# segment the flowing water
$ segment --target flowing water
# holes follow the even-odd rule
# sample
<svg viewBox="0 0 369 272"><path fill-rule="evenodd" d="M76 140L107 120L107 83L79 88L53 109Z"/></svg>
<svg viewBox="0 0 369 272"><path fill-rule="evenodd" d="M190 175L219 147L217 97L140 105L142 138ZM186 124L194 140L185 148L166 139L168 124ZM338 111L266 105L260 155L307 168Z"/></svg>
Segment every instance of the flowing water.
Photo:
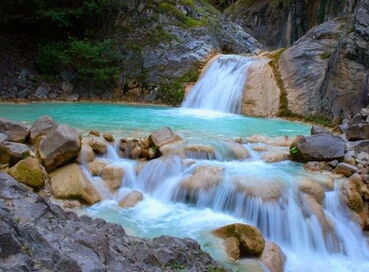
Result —
<svg viewBox="0 0 369 272"><path fill-rule="evenodd" d="M266 163L264 155L269 152L285 152L289 147L277 147L272 144L249 143L243 146L250 153L250 157L240 160L232 156L232 149L226 141L234 137L242 137L258 134L272 136L308 134L309 126L277 119L261 119L232 114L239 112L244 85L247 80L247 67L256 59L236 56L218 56L208 67L183 104L184 108L177 108L102 104L40 103L21 105L0 104L0 116L30 124L43 114L51 115L57 122L69 124L84 133L93 129L110 132L118 136L146 136L150 131L168 125L189 142L202 143L215 149L214 154L189 152L181 157L172 154L144 163L122 158L118 154L116 145L109 146L107 154L101 157L110 163L124 169L122 185L116 192L110 192L102 179L91 175L85 161L81 166L86 176L105 200L85 210L88 214L123 225L128 232L138 236L151 237L162 235L194 238L215 258L236 271L262 271L266 269L257 259L244 260L236 264L229 261L223 252L221 241L210 234L213 229L235 222L247 223L258 227L267 240L272 240L280 246L286 257L285 271L298 272L326 272L369 271L369 251L367 239L357 224L350 220L349 209L340 201L340 191L342 180L335 180L327 174L314 174L305 171L302 165L288 161ZM306 178L320 184L325 188L324 199L321 204L298 189L298 182ZM120 208L117 203L132 190L143 192L144 199L132 208Z"/></svg>
<svg viewBox="0 0 369 272"><path fill-rule="evenodd" d="M255 62L255 58L251 57L246 57L234 55L220 55L213 59L199 80L192 89L190 93L186 98L182 105L185 108L191 108L211 110L232 113L240 113L241 111L242 96L247 78L247 70L251 63Z"/></svg>

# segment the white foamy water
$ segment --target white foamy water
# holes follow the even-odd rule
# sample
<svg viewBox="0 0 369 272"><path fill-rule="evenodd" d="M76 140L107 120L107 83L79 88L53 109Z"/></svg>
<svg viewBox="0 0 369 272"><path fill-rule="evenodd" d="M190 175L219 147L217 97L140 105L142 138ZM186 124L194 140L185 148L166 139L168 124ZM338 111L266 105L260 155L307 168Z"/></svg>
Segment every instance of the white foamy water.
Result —
<svg viewBox="0 0 369 272"><path fill-rule="evenodd" d="M120 158L116 153L115 148L111 147L105 158L115 165L121 166L125 171L122 186L115 194L110 197L111 201L105 201L88 209L88 213L123 225L137 235L147 237L162 235L171 235L196 239L202 244L203 248L232 269L244 271L260 264L255 260L245 266L232 264L228 262L217 241L209 235L210 231L218 227L235 222L247 223L259 227L266 239L276 242L280 246L286 256L285 271L298 272L310 272L323 271L332 272L357 271L361 272L369 271L369 250L367 240L359 226L350 220L347 208L339 199L341 180L336 180L334 190L325 192L325 198L322 211L333 227L326 231L317 217L306 205L303 194L297 188L296 181L300 178L312 175L305 172L301 166L287 161L276 163L264 163L255 153L250 159L239 161L195 160L194 164L186 164L184 160L177 156L165 156L146 163L140 171L136 173L137 162ZM192 192L181 186L182 180L190 176L200 166L214 166L224 169L221 180L217 186ZM144 195L144 200L132 208L124 209L118 207L116 203L132 190L140 190ZM220 152L226 154L227 150Z"/></svg>
<svg viewBox="0 0 369 272"><path fill-rule="evenodd" d="M255 61L255 58L232 55L220 55L211 62L199 80L192 89L189 95L185 99L181 107L217 111L231 113L240 113L244 88L247 78L247 71L251 63Z"/></svg>

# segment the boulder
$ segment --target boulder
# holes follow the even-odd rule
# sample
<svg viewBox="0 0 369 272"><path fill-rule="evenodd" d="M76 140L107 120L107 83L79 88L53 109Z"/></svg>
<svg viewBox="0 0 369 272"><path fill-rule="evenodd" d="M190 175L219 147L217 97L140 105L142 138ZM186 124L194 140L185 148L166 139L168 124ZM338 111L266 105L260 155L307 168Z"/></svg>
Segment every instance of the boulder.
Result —
<svg viewBox="0 0 369 272"><path fill-rule="evenodd" d="M114 140L115 140L113 135L109 133L104 133L103 136L104 139L109 142L114 142Z"/></svg>
<svg viewBox="0 0 369 272"><path fill-rule="evenodd" d="M227 238L223 241L223 245L226 253L231 260L235 262L236 261L240 259L240 242L238 238L233 236Z"/></svg>
<svg viewBox="0 0 369 272"><path fill-rule="evenodd" d="M342 162L338 164L335 170L336 173L339 174L346 176L344 177L349 177L355 173L359 171L359 170L356 166L343 162Z"/></svg>
<svg viewBox="0 0 369 272"><path fill-rule="evenodd" d="M331 133L328 130L322 127L318 126L312 126L311 131L311 135L315 135L320 134Z"/></svg>
<svg viewBox="0 0 369 272"><path fill-rule="evenodd" d="M267 241L266 240L264 249L260 258L260 261L265 264L268 268L270 272L283 272L284 270L285 257L282 251L279 246L275 243L271 241Z"/></svg>
<svg viewBox="0 0 369 272"><path fill-rule="evenodd" d="M256 177L251 175L249 176L240 176L232 178L232 183L236 186L236 190L243 193L247 197L259 198L261 200L265 202L272 202L277 200L281 198L283 188L283 184L280 180L274 179L271 180L267 178L265 179L261 177Z"/></svg>
<svg viewBox="0 0 369 272"><path fill-rule="evenodd" d="M25 142L29 134L29 132L30 128L26 125L22 123L10 121L10 120L4 118L0 118L0 132L3 133L8 136L8 141L17 142Z"/></svg>
<svg viewBox="0 0 369 272"><path fill-rule="evenodd" d="M98 154L105 154L107 151L107 145L104 141L104 140L97 138L93 138L89 140L88 143L92 148L95 153Z"/></svg>
<svg viewBox="0 0 369 272"><path fill-rule="evenodd" d="M58 125L56 129L49 133L46 137L41 140L38 150L38 155L42 163L45 167L47 171L51 171L55 169L60 166L62 166L76 158L80 150L81 146L81 142L80 135L72 128L66 125Z"/></svg>
<svg viewBox="0 0 369 272"><path fill-rule="evenodd" d="M305 162L308 161L323 161L342 160L344 156L345 152L345 141L339 137L328 134L317 134L319 135L307 136L301 136L297 137L290 147L290 153L293 160Z"/></svg>
<svg viewBox="0 0 369 272"><path fill-rule="evenodd" d="M249 225L236 223L234 224L226 225L211 232L216 236L225 240L226 238L234 237L238 239L240 243L240 257L251 257L255 256L257 257L261 255L263 251L265 245L265 241L259 229Z"/></svg>
<svg viewBox="0 0 369 272"><path fill-rule="evenodd" d="M7 141L8 137L6 134L2 133L0 133L0 144L4 142L5 141Z"/></svg>
<svg viewBox="0 0 369 272"><path fill-rule="evenodd" d="M162 128L154 131L150 134L149 138L155 146L160 147L166 144L173 143L173 142L182 141L182 138L174 132L168 127L164 127Z"/></svg>
<svg viewBox="0 0 369 272"><path fill-rule="evenodd" d="M348 181L343 182L341 190L341 196L342 200L346 203L349 208L354 211L360 213L363 209L363 201L359 191L355 183L351 181L347 180Z"/></svg>
<svg viewBox="0 0 369 272"><path fill-rule="evenodd" d="M20 161L9 169L8 173L15 179L20 182L25 184L33 188L38 189L42 188L48 179L48 174L38 160L34 158L29 157Z"/></svg>
<svg viewBox="0 0 369 272"><path fill-rule="evenodd" d="M77 158L77 162L81 164L93 162L95 159L95 154L91 146L87 144L82 144L80 151Z"/></svg>
<svg viewBox="0 0 369 272"><path fill-rule="evenodd" d="M87 204L93 204L101 200L99 193L85 176L80 168L77 164L73 163L58 169L50 174L50 181L51 189L53 194L56 198L65 199L75 199Z"/></svg>
<svg viewBox="0 0 369 272"><path fill-rule="evenodd" d="M223 142L223 144L227 152L229 153L231 159L242 160L247 158L251 156L250 155L247 149L241 144L239 144L235 142Z"/></svg>
<svg viewBox="0 0 369 272"><path fill-rule="evenodd" d="M312 196L318 203L322 205L323 204L324 196L324 190L322 186L318 183L314 181L307 178L304 178L298 182L298 187L300 191Z"/></svg>
<svg viewBox="0 0 369 272"><path fill-rule="evenodd" d="M45 136L57 127L57 123L53 121L53 119L49 116L46 115L41 117L36 121L35 121L30 130L30 133L29 138L31 143L34 144L38 143L41 139L41 137Z"/></svg>
<svg viewBox="0 0 369 272"><path fill-rule="evenodd" d="M185 157L193 159L197 159L212 160L216 159L216 153L214 148L213 147L199 144L186 144L183 149L185 154ZM162 152L163 154L165 153L163 152Z"/></svg>
<svg viewBox="0 0 369 272"><path fill-rule="evenodd" d="M88 169L92 175L97 176L99 176L100 175L103 168L109 164L109 162L103 159L96 158L95 160L89 163L88 164Z"/></svg>
<svg viewBox="0 0 369 272"><path fill-rule="evenodd" d="M198 166L194 171L191 176L184 178L180 183L181 188L186 189L190 194L198 192L200 190L208 190L216 186L222 181L223 175L223 168L216 166Z"/></svg>
<svg viewBox="0 0 369 272"><path fill-rule="evenodd" d="M89 135L94 135L92 136L100 137L100 132L96 130L93 130L89 132Z"/></svg>
<svg viewBox="0 0 369 272"><path fill-rule="evenodd" d="M11 166L15 164L19 161L26 158L30 155L30 149L27 145L19 143L16 143L4 141L3 143L0 143L0 164L9 164L9 166Z"/></svg>
<svg viewBox="0 0 369 272"><path fill-rule="evenodd" d="M137 191L133 191L124 196L122 200L120 200L119 205L120 207L125 208L129 208L133 207L139 202L143 200L143 196L141 192Z"/></svg>
<svg viewBox="0 0 369 272"><path fill-rule="evenodd" d="M320 223L321 226L324 233L326 233L330 232L333 228L332 224L331 223L325 215L324 210L323 212L323 207L314 197L314 196L304 193L302 193L302 201L304 208L317 218Z"/></svg>
<svg viewBox="0 0 369 272"><path fill-rule="evenodd" d="M352 141L369 139L369 124L365 123L359 123L361 124L356 124L348 127L346 130L345 135L347 140Z"/></svg>
<svg viewBox="0 0 369 272"><path fill-rule="evenodd" d="M273 151L266 152L266 153L262 155L262 159L266 162L273 163L273 162L277 162L281 161L288 160L289 156L289 152L284 150L271 150Z"/></svg>
<svg viewBox="0 0 369 272"><path fill-rule="evenodd" d="M124 170L122 167L115 165L111 164L104 167L101 171L100 175L101 177L109 188L109 189L113 191L117 189L122 185L122 181L124 174Z"/></svg>

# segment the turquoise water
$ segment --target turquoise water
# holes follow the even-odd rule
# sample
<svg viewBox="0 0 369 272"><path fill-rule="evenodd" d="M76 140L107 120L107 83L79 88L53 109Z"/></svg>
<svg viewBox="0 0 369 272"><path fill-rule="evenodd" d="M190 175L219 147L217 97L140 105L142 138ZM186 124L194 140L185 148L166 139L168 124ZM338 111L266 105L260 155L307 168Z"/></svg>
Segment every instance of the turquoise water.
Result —
<svg viewBox="0 0 369 272"><path fill-rule="evenodd" d="M43 115L51 115L57 122L70 125L79 130L85 132L93 129L103 131L110 132L118 136L144 136L153 130L165 126L169 126L183 137L194 138L218 138L245 137L250 135L259 134L270 136L287 136L305 135L309 133L310 126L301 123L293 122L277 119L269 119L255 118L232 114L209 111L177 108L154 106L144 106L116 104L72 103L33 103L29 104L0 104L0 117L8 118L12 120L25 122L30 124Z"/></svg>

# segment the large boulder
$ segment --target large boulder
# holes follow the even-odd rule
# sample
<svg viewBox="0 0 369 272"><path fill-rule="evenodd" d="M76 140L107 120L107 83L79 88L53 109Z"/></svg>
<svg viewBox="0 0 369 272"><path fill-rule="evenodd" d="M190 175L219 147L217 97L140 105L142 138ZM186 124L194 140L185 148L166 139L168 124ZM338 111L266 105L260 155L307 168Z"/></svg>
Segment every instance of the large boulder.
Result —
<svg viewBox="0 0 369 272"><path fill-rule="evenodd" d="M30 155L30 149L27 145L19 143L16 143L4 141L3 143L0 143L0 164L9 164L9 166L11 166L15 164L19 161L26 158Z"/></svg>
<svg viewBox="0 0 369 272"><path fill-rule="evenodd" d="M38 160L34 158L29 157L20 161L11 168L10 168L8 172L12 177L18 181L27 185L33 188L38 189L42 188L48 179L48 174Z"/></svg>
<svg viewBox="0 0 369 272"><path fill-rule="evenodd" d="M53 121L53 119L49 116L46 115L41 117L31 126L30 132L29 139L32 144L35 144L39 142L43 136L45 136L57 127L57 123Z"/></svg>
<svg viewBox="0 0 369 272"><path fill-rule="evenodd" d="M143 200L143 195L141 192L137 191L133 191L131 192L130 192L121 199L119 203L119 206L123 208L129 208L133 207L138 203Z"/></svg>
<svg viewBox="0 0 369 272"><path fill-rule="evenodd" d="M99 193L93 186L83 173L79 166L73 163L58 169L50 174L50 181L51 189L53 194L56 198L65 199L75 199L87 204L93 204L101 200L101 197Z"/></svg>
<svg viewBox="0 0 369 272"><path fill-rule="evenodd" d="M282 251L279 246L275 243L270 241L266 241L264 249L260 258L260 261L266 265L270 271L271 272L283 272L284 270L285 257Z"/></svg>
<svg viewBox="0 0 369 272"><path fill-rule="evenodd" d="M290 152L292 159L303 162L310 161L323 161L342 160L344 156L346 145L344 140L339 137L328 134L317 134L319 135L305 136L301 136L297 137L290 147Z"/></svg>
<svg viewBox="0 0 369 272"><path fill-rule="evenodd" d="M74 129L66 125L57 125L59 126L46 136L40 143L38 151L39 158L40 158L42 163L45 167L47 171L51 171L67 163L76 158L80 150L81 145L81 141L80 136Z"/></svg>
<svg viewBox="0 0 369 272"><path fill-rule="evenodd" d="M179 141L182 141L182 138L174 132L173 132L171 128L167 127L163 127L163 128L153 131L150 135L149 138L155 146L159 147L159 148L164 145L172 143Z"/></svg>
<svg viewBox="0 0 369 272"><path fill-rule="evenodd" d="M0 118L0 132L6 134L8 137L8 141L17 142L25 142L29 134L29 132L30 128L26 125L22 123L10 121L10 120L4 118Z"/></svg>
<svg viewBox="0 0 369 272"><path fill-rule="evenodd" d="M248 225L235 223L237 224L232 224L224 226L213 231L212 233L216 236L225 240L230 237L234 237L238 239L240 243L240 257L248 257L257 256L257 257L261 255L264 249L265 241L259 229L255 227Z"/></svg>

